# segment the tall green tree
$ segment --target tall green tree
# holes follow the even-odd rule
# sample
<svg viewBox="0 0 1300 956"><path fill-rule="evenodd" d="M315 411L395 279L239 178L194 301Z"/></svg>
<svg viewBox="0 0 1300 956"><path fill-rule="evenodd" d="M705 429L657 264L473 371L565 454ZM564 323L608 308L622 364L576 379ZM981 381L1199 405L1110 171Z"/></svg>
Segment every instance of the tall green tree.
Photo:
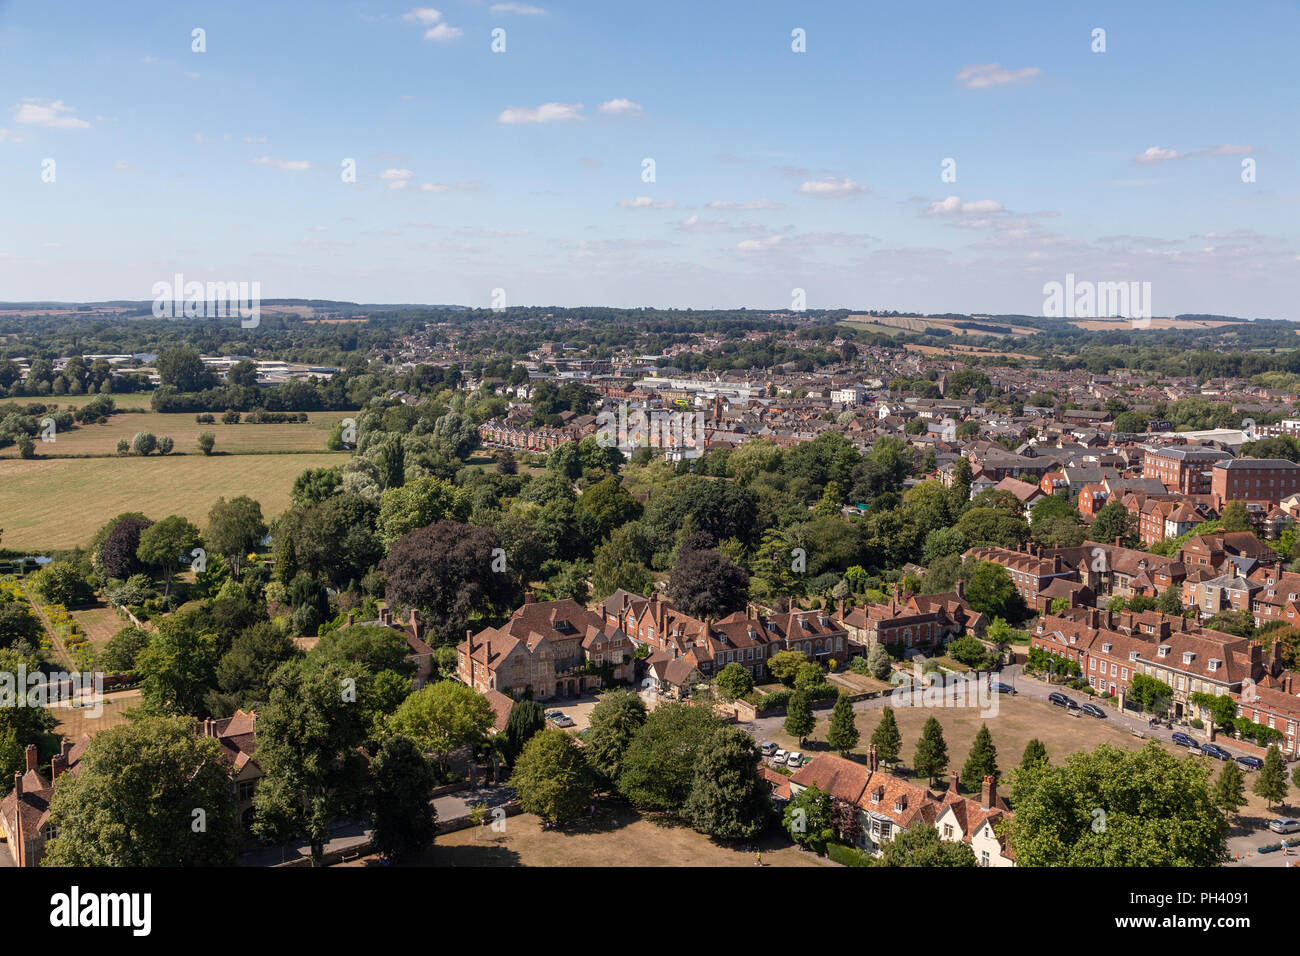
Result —
<svg viewBox="0 0 1300 956"><path fill-rule="evenodd" d="M562 824L575 818L590 805L595 784L595 777L574 737L557 728L550 728L537 733L528 741L516 762L510 778L510 786L518 793L522 809L551 823Z"/></svg>
<svg viewBox="0 0 1300 956"><path fill-rule="evenodd" d="M1265 799L1269 808L1285 799L1289 790L1284 762L1277 744L1269 745L1265 756L1263 766L1257 774L1257 778L1252 789L1255 794Z"/></svg>
<svg viewBox="0 0 1300 956"><path fill-rule="evenodd" d="M801 746L815 727L815 720L807 692L802 689L796 689L790 698L787 707L787 713L784 723L783 728L787 734L798 739Z"/></svg>
<svg viewBox="0 0 1300 956"><path fill-rule="evenodd" d="M669 701L656 707L637 731L623 754L617 785L619 791L638 809L679 812L688 798L693 782L697 755L721 723L707 708Z"/></svg>
<svg viewBox="0 0 1300 956"><path fill-rule="evenodd" d="M1225 764L1214 785L1212 792L1213 803L1228 816L1235 815L1246 802L1244 777L1235 760L1228 760Z"/></svg>
<svg viewBox="0 0 1300 956"><path fill-rule="evenodd" d="M427 751L435 754L444 765L448 754L459 747L480 745L486 738L487 729L493 725L494 714L486 698L473 688L456 681L441 681L426 686L408 696L388 721L394 732L406 734Z"/></svg>
<svg viewBox="0 0 1300 956"><path fill-rule="evenodd" d="M219 498L210 509L204 539L210 549L227 560L236 576L240 575L249 554L258 550L268 529L263 517L260 504L249 496L237 496L228 501L223 497Z"/></svg>
<svg viewBox="0 0 1300 956"><path fill-rule="evenodd" d="M986 723L982 723L976 735L961 774L961 784L970 793L980 792L985 776L997 777L999 773L996 760L997 753Z"/></svg>
<svg viewBox="0 0 1300 956"><path fill-rule="evenodd" d="M49 810L58 834L45 848L42 866L109 867L225 866L234 864L240 841L234 793L227 764L215 739L197 734L191 720L184 718L146 718L95 734L81 758L76 773L60 777Z"/></svg>
<svg viewBox="0 0 1300 956"><path fill-rule="evenodd" d="M187 519L178 515L171 515L146 528L141 532L137 555L143 563L158 570L163 578L165 594L169 594L173 572L183 558L189 561L192 551L201 544L200 531Z"/></svg>
<svg viewBox="0 0 1300 956"><path fill-rule="evenodd" d="M436 777L432 768L417 745L408 737L397 734L386 739L372 763L371 813L374 828L373 845L386 858L399 863L414 858L432 845L436 832L436 813L432 798Z"/></svg>
<svg viewBox="0 0 1300 956"><path fill-rule="evenodd" d="M826 742L830 748L846 756L857 744L861 735L857 727L852 703L848 695L840 693L837 698L833 709Z"/></svg>
<svg viewBox="0 0 1300 956"><path fill-rule="evenodd" d="M1178 757L1153 740L1139 751L1122 750L1106 744L1070 755L1062 765L1040 761L1015 773L1010 797L1015 810L1015 822L1010 832L1010 844L1019 866L1215 866L1226 858L1227 822L1211 797L1208 766L1192 757Z"/></svg>
<svg viewBox="0 0 1300 956"><path fill-rule="evenodd" d="M948 752L941 725L935 717L929 717L923 727L922 734L917 744L912 770L918 775L928 777L932 785L936 779L944 773L948 765Z"/></svg>
<svg viewBox="0 0 1300 956"><path fill-rule="evenodd" d="M1044 761L1048 759L1047 751L1044 744L1037 738L1032 738L1027 744L1024 750L1020 764L1020 768L1027 768L1039 761Z"/></svg>
<svg viewBox="0 0 1300 956"><path fill-rule="evenodd" d="M365 760L360 751L371 719L364 705L370 675L364 668L333 662L318 664L296 658L283 665L272 679L268 704L259 712L257 760L265 772L254 797L255 817L252 831L261 838L281 843L301 836L309 841L313 866L321 866L330 825L341 815L360 806L366 775Z"/></svg>
<svg viewBox="0 0 1300 956"><path fill-rule="evenodd" d="M520 700L513 705L507 719L504 748L507 762L513 764L529 739L546 727L545 715L541 706L533 700Z"/></svg>
<svg viewBox="0 0 1300 956"><path fill-rule="evenodd" d="M896 762L901 754L902 738L892 707L886 706L882 708L881 719L872 733L871 742L875 747L878 759L883 762L890 763Z"/></svg>
<svg viewBox="0 0 1300 956"><path fill-rule="evenodd" d="M691 789L683 814L698 832L725 839L743 839L757 836L765 827L769 817L771 788L759 773L760 755L751 736L737 727L722 727L701 747L696 759Z"/></svg>
<svg viewBox="0 0 1300 956"><path fill-rule="evenodd" d="M831 795L814 784L793 797L786 806L782 822L786 831L794 842L821 855L825 855L826 845L834 836L832 825L833 806Z"/></svg>
<svg viewBox="0 0 1300 956"><path fill-rule="evenodd" d="M625 690L614 690L601 695L589 718L589 728L584 738L585 750L589 762L604 785L612 786L620 777L624 755L636 734L646 720L647 713L645 704L636 693Z"/></svg>

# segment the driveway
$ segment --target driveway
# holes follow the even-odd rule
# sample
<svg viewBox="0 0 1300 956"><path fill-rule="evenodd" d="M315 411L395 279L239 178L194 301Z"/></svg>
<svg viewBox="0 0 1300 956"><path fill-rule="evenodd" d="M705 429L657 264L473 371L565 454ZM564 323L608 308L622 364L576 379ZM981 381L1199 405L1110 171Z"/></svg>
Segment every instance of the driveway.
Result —
<svg viewBox="0 0 1300 956"><path fill-rule="evenodd" d="M460 818L469 814L476 804L484 804L489 810L507 803L516 798L515 790L502 785L463 790L437 797L433 801L438 821L442 823Z"/></svg>

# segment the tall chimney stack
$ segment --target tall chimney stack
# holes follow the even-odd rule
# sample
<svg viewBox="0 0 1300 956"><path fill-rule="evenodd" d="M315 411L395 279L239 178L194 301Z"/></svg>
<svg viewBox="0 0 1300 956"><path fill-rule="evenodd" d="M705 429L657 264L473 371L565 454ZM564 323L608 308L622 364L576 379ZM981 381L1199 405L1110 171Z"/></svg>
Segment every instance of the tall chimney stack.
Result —
<svg viewBox="0 0 1300 956"><path fill-rule="evenodd" d="M996 779L991 775L985 775L983 782L981 796L981 805L987 809L991 809L995 807L997 796L997 788Z"/></svg>
<svg viewBox="0 0 1300 956"><path fill-rule="evenodd" d="M35 744L28 744L25 749L26 769L30 771L37 769L38 761L38 752Z"/></svg>
<svg viewBox="0 0 1300 956"><path fill-rule="evenodd" d="M15 772L14 777L14 791L17 797L21 797L23 793L23 774L20 772Z"/></svg>
<svg viewBox="0 0 1300 956"><path fill-rule="evenodd" d="M960 775L958 771L955 770L951 772L949 792L955 795L959 794L959 779Z"/></svg>

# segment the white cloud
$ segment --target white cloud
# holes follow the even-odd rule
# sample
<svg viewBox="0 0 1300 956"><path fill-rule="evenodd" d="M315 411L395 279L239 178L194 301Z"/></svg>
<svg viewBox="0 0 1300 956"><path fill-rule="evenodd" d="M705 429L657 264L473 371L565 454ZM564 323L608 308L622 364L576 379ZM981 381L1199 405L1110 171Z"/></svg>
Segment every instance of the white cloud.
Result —
<svg viewBox="0 0 1300 956"><path fill-rule="evenodd" d="M568 104L556 102L549 102L535 108L517 107L508 107L498 117L498 122L509 125L581 119L582 104Z"/></svg>
<svg viewBox="0 0 1300 956"><path fill-rule="evenodd" d="M774 210L784 208L786 204L769 200L764 199L749 201L729 201L715 200L706 204L708 208L724 210Z"/></svg>
<svg viewBox="0 0 1300 956"><path fill-rule="evenodd" d="M15 122L17 123L55 128L89 128L92 124L73 115L74 111L60 100L56 100L46 105L33 100L29 100L15 108Z"/></svg>
<svg viewBox="0 0 1300 956"><path fill-rule="evenodd" d="M402 20L418 23L428 28L423 34L424 39L436 41L448 41L463 36L462 28L453 27L442 21L442 13L434 8L423 7L414 9L403 15Z"/></svg>
<svg viewBox="0 0 1300 956"><path fill-rule="evenodd" d="M997 63L965 67L954 77L969 89L981 89L1024 81L1040 74L1041 70L1035 67L1027 67L1012 71L1003 68Z"/></svg>
<svg viewBox="0 0 1300 956"><path fill-rule="evenodd" d="M207 135L201 132L197 132L192 137L195 142L201 144L208 142L208 138Z"/></svg>
<svg viewBox="0 0 1300 956"><path fill-rule="evenodd" d="M411 22L417 22L423 25L429 26L437 23L442 20L442 15L439 10L432 8L416 8L403 15L402 19Z"/></svg>
<svg viewBox="0 0 1300 956"><path fill-rule="evenodd" d="M623 98L618 98L602 103L598 108L599 112L615 115L632 114L638 114L642 112L642 107L638 104L630 100Z"/></svg>
<svg viewBox="0 0 1300 956"><path fill-rule="evenodd" d="M662 200L658 201L654 200L650 197L641 196L630 199L619 200L618 206L626 208L640 208L663 209L674 208L676 204L673 200Z"/></svg>
<svg viewBox="0 0 1300 956"><path fill-rule="evenodd" d="M943 200L931 202L925 213L932 215L950 215L954 214L965 215L986 215L992 213L1002 212L1005 208L999 203L992 200L986 200L963 202L958 196L949 196Z"/></svg>
<svg viewBox="0 0 1300 956"><path fill-rule="evenodd" d="M784 238L780 235L773 235L761 239L751 240L744 240L737 244L737 249L748 251L760 251L770 249L781 243Z"/></svg>
<svg viewBox="0 0 1300 956"><path fill-rule="evenodd" d="M509 2L493 4L490 8L490 12L495 15L513 14L526 15L544 15L546 11L542 8L523 3Z"/></svg>
<svg viewBox="0 0 1300 956"><path fill-rule="evenodd" d="M1225 145L1216 146L1204 151L1210 155L1223 156L1249 154L1255 151L1253 146L1245 145L1241 145L1223 144Z"/></svg>
<svg viewBox="0 0 1300 956"><path fill-rule="evenodd" d="M827 179L806 181L798 188L798 192L822 198L837 198L867 191L867 187L861 185L849 178L828 177Z"/></svg>
<svg viewBox="0 0 1300 956"><path fill-rule="evenodd" d="M1176 150L1170 149L1165 149L1157 146L1153 146L1134 157L1135 162L1146 165L1150 165L1179 158L1180 154Z"/></svg>
<svg viewBox="0 0 1300 956"><path fill-rule="evenodd" d="M446 184L436 183L423 183L418 187L420 191L427 192L444 192L448 191L452 188Z"/></svg>
<svg viewBox="0 0 1300 956"><path fill-rule="evenodd" d="M284 171L298 172L308 170L311 166L310 161L300 160L288 160L267 156L263 156L252 159L253 164L269 166Z"/></svg>
<svg viewBox="0 0 1300 956"><path fill-rule="evenodd" d="M461 28L453 27L443 23L425 31L423 35L425 39L436 41L448 41L463 36L463 31Z"/></svg>

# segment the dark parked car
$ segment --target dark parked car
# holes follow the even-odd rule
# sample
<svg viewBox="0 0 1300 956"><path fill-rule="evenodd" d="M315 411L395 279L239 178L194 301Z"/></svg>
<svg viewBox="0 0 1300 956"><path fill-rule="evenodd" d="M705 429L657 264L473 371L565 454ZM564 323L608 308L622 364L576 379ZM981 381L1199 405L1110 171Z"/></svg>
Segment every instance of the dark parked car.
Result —
<svg viewBox="0 0 1300 956"><path fill-rule="evenodd" d="M1014 697L1017 693L1013 686L1000 682L992 682L990 686L993 691L1000 694L1006 694Z"/></svg>
<svg viewBox="0 0 1300 956"><path fill-rule="evenodd" d="M1246 755L1244 756L1239 756L1235 758L1236 762L1242 767L1247 770L1257 770L1263 767L1263 762L1260 758L1253 756Z"/></svg>
<svg viewBox="0 0 1300 956"><path fill-rule="evenodd" d="M1049 702L1054 705L1064 707L1068 710L1078 710L1080 705L1071 698L1059 692L1053 692L1049 694Z"/></svg>
<svg viewBox="0 0 1300 956"><path fill-rule="evenodd" d="M1201 752L1203 755L1210 756L1222 761L1232 760L1232 755L1221 747L1211 743L1206 743L1201 746Z"/></svg>
<svg viewBox="0 0 1300 956"><path fill-rule="evenodd" d="M1175 744L1199 750L1201 745L1187 734L1180 732L1176 732L1172 735L1172 739Z"/></svg>
<svg viewBox="0 0 1300 956"><path fill-rule="evenodd" d="M1084 703L1079 707L1083 713L1089 716L1097 718L1105 718L1106 714L1099 706L1089 703Z"/></svg>

